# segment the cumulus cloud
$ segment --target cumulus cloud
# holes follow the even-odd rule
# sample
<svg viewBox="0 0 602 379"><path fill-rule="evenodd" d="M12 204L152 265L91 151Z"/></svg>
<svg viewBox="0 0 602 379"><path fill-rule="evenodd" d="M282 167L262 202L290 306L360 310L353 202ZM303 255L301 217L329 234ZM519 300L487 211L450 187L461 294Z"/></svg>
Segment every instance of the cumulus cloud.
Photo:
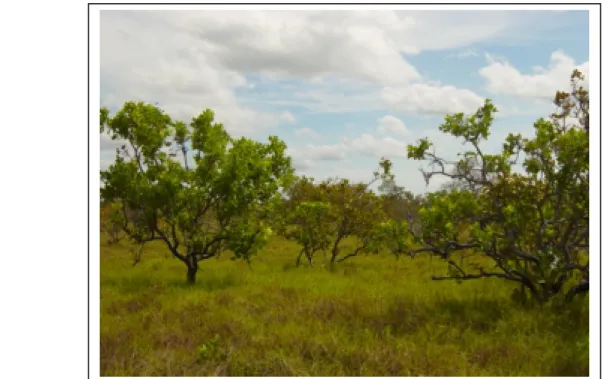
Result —
<svg viewBox="0 0 602 379"><path fill-rule="evenodd" d="M471 57L477 57L480 55L473 49L467 49L451 54L447 55L444 60L452 60L450 59L462 60L467 59Z"/></svg>
<svg viewBox="0 0 602 379"><path fill-rule="evenodd" d="M435 84L413 84L409 86L399 87L385 87L381 92L382 99L389 105L397 110L426 114L444 114L462 112L469 112L473 111L484 103L484 99L480 96L472 91L465 89L461 89L448 85L444 86Z"/></svg>
<svg viewBox="0 0 602 379"><path fill-rule="evenodd" d="M332 145L308 145L306 152L305 151L306 156L313 160L322 160L333 161L344 160L347 156L346 146L339 144Z"/></svg>
<svg viewBox="0 0 602 379"><path fill-rule="evenodd" d="M412 30L415 25L413 18L404 16L392 11L375 12L258 11L246 11L206 12L188 12L184 15L173 12L164 12L164 18L172 27L206 41L214 56L227 68L234 71L259 73L277 79L299 77L318 79L332 75L375 82L390 82L401 83L420 78L419 72L398 53L405 50L414 51L413 47L408 47L407 39L391 38L392 32L403 35L403 31Z"/></svg>
<svg viewBox="0 0 602 379"><path fill-rule="evenodd" d="M395 117L390 115L386 115L378 120L378 131L381 133L392 133L400 135L404 135L409 134L409 132L406 126L403 121Z"/></svg>
<svg viewBox="0 0 602 379"><path fill-rule="evenodd" d="M183 33L178 33L161 22L152 25L152 18L145 18L146 12L130 12L102 11L100 27L100 53L101 105L114 109L119 108L127 100L144 101L158 105L175 118L188 121L208 107L215 111L217 120L224 123L229 132L236 136L253 134L267 127L277 126L278 117L272 114L258 111L241 105L237 100L235 90L250 87L244 75L235 71L226 69L212 58L210 46L202 40Z"/></svg>
<svg viewBox="0 0 602 379"><path fill-rule="evenodd" d="M305 127L305 128L296 129L294 133L297 136L306 136L312 138L317 138L321 135L312 129L308 128Z"/></svg>
<svg viewBox="0 0 602 379"><path fill-rule="evenodd" d="M296 170L301 172L305 172L309 169L313 168L316 166L315 162L309 159L305 159L302 158L298 159L293 159L293 166Z"/></svg>
<svg viewBox="0 0 602 379"><path fill-rule="evenodd" d="M317 166L317 161L344 161L347 157L347 148L344 144L323 145L307 145L301 148L297 147L288 148L288 154L292 159L294 168L302 173Z"/></svg>
<svg viewBox="0 0 602 379"><path fill-rule="evenodd" d="M391 137L377 138L370 134L364 133L360 137L353 139L344 138L345 147L350 151L356 152L369 157L406 157L406 144Z"/></svg>
<svg viewBox="0 0 602 379"><path fill-rule="evenodd" d="M157 103L175 117L186 120L208 107L215 109L217 118L236 136L256 133L290 119L241 104L241 93L252 94L256 85L247 81L248 74L277 81L284 79L300 79L317 86L326 82L328 89L295 93L293 99L283 99L281 95L268 102L272 104L300 104L317 112L342 112L386 108L375 87L362 88L353 94L343 93L351 81L357 81L369 86L390 86L397 88L422 79L418 70L403 57L429 50L462 48L474 43L501 36L520 22L520 17L510 12L433 12L399 10L365 11L198 11L102 11L100 33L101 102L110 107L117 108L126 100L134 99ZM414 110L429 112L428 104L414 105Z"/></svg>
<svg viewBox="0 0 602 379"><path fill-rule="evenodd" d="M479 75L485 79L487 88L490 93L508 95L523 98L528 98L546 100L552 99L558 89L568 89L569 77L574 69L580 69L587 77L589 72L589 61L579 64L570 56L558 49L551 54L549 64L547 68L539 66L533 68L533 73L527 74L523 74L509 62L505 59L497 58L487 55L488 66L484 67L479 70ZM585 85L588 85L587 80Z"/></svg>
<svg viewBox="0 0 602 379"><path fill-rule="evenodd" d="M288 111L286 111L280 114L280 120L286 123L294 123L296 120L292 114Z"/></svg>
<svg viewBox="0 0 602 379"><path fill-rule="evenodd" d="M295 123L297 108L316 113L379 111L383 116L376 126L377 136L366 134L330 145L310 145L291 153L296 168L313 172L325 166L317 161L329 161L350 175L358 167L345 160L351 155L404 157L406 144L388 135L403 136L407 131L404 122L386 113L402 111L436 116L460 111L471 112L484 103L482 97L469 90L436 83L425 83L424 74L407 59L409 55L438 50L455 51L458 59L475 55L470 47L487 41L523 38L523 26L528 23L530 32L537 28L539 16L526 16L521 12L362 11L230 11L102 11L100 19L100 63L101 105L114 110L128 100L139 100L156 103L176 119L187 121L208 107L216 111L216 117L233 136L258 136L285 123ZM496 78L496 69L508 73L509 64L494 58L480 73L488 82L488 89L504 93L508 80ZM510 78L533 86L530 76L551 76L554 67L571 63L557 53L549 68L538 68L533 74ZM115 143L101 139L101 164L114 156ZM316 132L307 127L295 130L297 136L317 137ZM566 84L567 75L563 74L560 83ZM553 85L553 91L563 86Z"/></svg>
<svg viewBox="0 0 602 379"><path fill-rule="evenodd" d="M292 164L293 168L299 172L303 173L315 167L316 163L312 160L300 153L299 149L289 147L287 150L287 155L292 158Z"/></svg>
<svg viewBox="0 0 602 379"><path fill-rule="evenodd" d="M302 148L297 147L289 149L289 153L293 160L295 167L303 170L315 167L316 161L344 161L348 159L350 154L358 154L369 157L379 158L383 156L391 158L398 158L406 156L406 144L390 136L384 137L376 137L367 133L365 133L355 138L344 137L339 143L327 145L317 145L309 144Z"/></svg>

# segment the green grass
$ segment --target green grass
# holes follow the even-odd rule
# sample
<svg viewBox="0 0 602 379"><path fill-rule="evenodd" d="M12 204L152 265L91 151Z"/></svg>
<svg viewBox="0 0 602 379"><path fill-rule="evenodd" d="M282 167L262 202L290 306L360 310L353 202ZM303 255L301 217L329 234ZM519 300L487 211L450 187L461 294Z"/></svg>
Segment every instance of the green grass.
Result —
<svg viewBox="0 0 602 379"><path fill-rule="evenodd" d="M321 257L315 267L294 267L298 246L276 237L261 254L254 258L251 265L224 257L202 263L195 286L185 284L185 266L171 257L159 243L148 248L139 264L133 267L128 247L124 243L108 246L101 237L101 298L100 363L102 376L477 376L589 376L588 298L575 300L569 307L552 306L526 308L513 304L509 298L512 287L500 280L486 279L461 283L432 281L430 274L445 273L445 264L425 257L395 260L391 255L356 257L340 264L332 272L320 267Z"/></svg>

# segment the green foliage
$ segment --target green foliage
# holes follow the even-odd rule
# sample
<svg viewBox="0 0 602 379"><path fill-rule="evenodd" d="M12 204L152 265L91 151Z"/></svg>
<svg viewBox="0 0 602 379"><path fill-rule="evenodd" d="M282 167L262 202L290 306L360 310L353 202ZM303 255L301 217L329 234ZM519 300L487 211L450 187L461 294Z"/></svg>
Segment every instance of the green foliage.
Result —
<svg viewBox="0 0 602 379"><path fill-rule="evenodd" d="M219 341L219 335L216 335L207 343L202 344L197 347L197 352L199 361L203 362L202 361L215 358L219 351L218 343Z"/></svg>
<svg viewBox="0 0 602 379"><path fill-rule="evenodd" d="M409 145L407 146L408 158L417 159L423 159L427 151L432 145L432 143L426 138L422 139L420 139L417 146Z"/></svg>
<svg viewBox="0 0 602 379"><path fill-rule="evenodd" d="M333 238L331 227L332 218L329 204L321 202L303 202L296 207L289 222L291 222L291 229L288 235L302 246L302 249L297 260L297 265L300 264L301 255L305 255L311 265L314 254L319 251L325 252L332 242Z"/></svg>
<svg viewBox="0 0 602 379"><path fill-rule="evenodd" d="M421 238L432 246L442 249L450 242L460 243L461 226L478 215L481 206L474 194L468 191L458 191L454 189L448 193L434 193L428 194L426 201L428 205L421 208L419 212L420 213L423 230Z"/></svg>
<svg viewBox="0 0 602 379"><path fill-rule="evenodd" d="M192 120L188 126L181 122L175 122L159 108L145 103L128 102L111 118L107 109L101 109L101 132L107 132L113 139L125 142L118 152L115 162L101 176L104 185L101 191L102 198L111 203L115 219L130 239L141 245L154 240L164 241L174 256L188 266L190 282L194 280L199 261L217 256L226 249L231 250L235 257L247 260L265 244L271 231L261 219L274 207L273 202L278 201L278 191L290 184L293 177L290 158L285 155L286 145L276 137L270 137L267 144L244 138L232 139L221 124L215 122L212 110L206 110Z"/></svg>
<svg viewBox="0 0 602 379"><path fill-rule="evenodd" d="M409 229L407 221L397 221L390 219L388 221L382 222L376 226L373 232L373 237L369 241L370 246L368 250L377 251L382 248L385 248L394 254L397 258L401 255L409 252L410 248L409 241Z"/></svg>
<svg viewBox="0 0 602 379"><path fill-rule="evenodd" d="M448 115L439 130L462 140L470 150L458 153L458 162L448 162L434 154L432 143L424 138L408 148L408 158L428 161L433 169L424 178L441 175L454 180L454 186L423 196L415 196L396 184L391 161L383 158L372 182L366 184L332 179L318 183L307 177L295 178L284 142L272 136L265 144L245 138L233 139L208 109L187 123L176 121L151 104L128 102L112 118L107 109L100 110L100 131L123 143L112 166L102 173L101 229L115 242L127 235L129 242L101 246L101 374L106 375L241 375L245 376L344 375L467 375L588 375L587 300L566 305L557 295L567 292L567 300L589 286L589 156L589 92L582 87L583 75L576 70L571 77L572 92L558 92L554 101L559 110L549 118L534 122L535 138L509 134L498 154L485 154L480 146L489 136L497 110L489 99L473 115ZM330 254L330 263L341 262L333 272L290 270L289 256L300 247L297 264L304 255L311 265L316 253ZM199 261L224 255L232 259L208 261L198 287L185 287L176 281L181 261L187 266L189 282L195 281ZM124 249L133 248L136 264L145 245L151 258L132 271L117 259ZM383 250L391 251L403 264L391 265L385 257L360 258L352 263L342 261L363 254L375 254ZM449 286L435 286L424 281L432 269L446 273L431 279L452 279ZM265 253L250 267L242 263L261 251ZM429 263L420 253L425 251L442 259ZM505 282L467 281L487 277L503 278ZM380 195L368 189L377 180L381 180ZM540 306L528 308L527 290ZM525 174L513 171L521 156ZM177 259L164 260L166 252ZM295 242L273 236L274 232Z"/></svg>
<svg viewBox="0 0 602 379"><path fill-rule="evenodd" d="M298 265L301 256L305 255L311 265L313 255L318 251L329 252L331 265L337 261L342 261L362 253L376 253L382 244L378 229L381 222L385 221L385 215L382 208L382 198L368 190L368 185L363 183L354 184L345 179L341 180L332 179L316 184L312 178L302 177L288 190L287 208L284 212L288 215L280 224L281 234L296 241L303 246L297 261ZM343 256L342 242L351 238L355 238L361 241L360 245Z"/></svg>
<svg viewBox="0 0 602 379"><path fill-rule="evenodd" d="M562 109L548 120L541 118L534 123L535 137L530 139L511 134L507 137L500 154L484 154L479 144L489 136L496 109L489 99L472 115L458 114L447 116L440 130L445 133L459 138L473 149L459 154L461 158L455 165L455 172L450 174L445 168L449 163L430 151L431 143L423 139L415 146L408 146L408 158L429 160L434 169L424 175L427 180L434 175L442 175L469 184L472 191L462 190L429 194L420 213L422 230L417 236L424 246L416 251L433 253L448 262L450 269L448 276L433 278L462 280L486 277L498 277L518 283L529 289L532 297L543 302L562 292L566 283L580 279L588 281L589 265L581 262L584 255L588 254L589 186L588 128L589 122L589 95L578 82L584 77L576 70L571 79L573 89L571 94L558 92L554 103ZM490 263L467 266L457 262L452 254L465 251L475 251L489 258ZM514 172L512 168L517 162L520 153L524 156L525 176ZM567 126L567 117L576 117L580 125Z"/></svg>

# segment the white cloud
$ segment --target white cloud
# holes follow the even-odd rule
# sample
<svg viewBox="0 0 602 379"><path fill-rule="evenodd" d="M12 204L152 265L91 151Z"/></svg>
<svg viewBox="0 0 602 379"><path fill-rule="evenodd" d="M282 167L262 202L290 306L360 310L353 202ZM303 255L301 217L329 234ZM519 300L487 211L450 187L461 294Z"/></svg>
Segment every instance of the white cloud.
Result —
<svg viewBox="0 0 602 379"><path fill-rule="evenodd" d="M550 61L548 68L537 66L533 68L534 73L530 74L523 74L506 60L487 56L488 66L484 67L479 70L479 74L486 80L487 90L491 93L508 95L523 98L531 98L545 100L553 98L557 90L568 89L569 79L572 72L576 68L580 70L587 76L589 72L589 62L585 62L581 64L576 63L574 59L560 50L556 50L551 54ZM587 80L585 84L587 86Z"/></svg>
<svg viewBox="0 0 602 379"><path fill-rule="evenodd" d="M350 153L357 153L366 156L379 158L383 156L390 157L406 157L406 144L390 136L379 138L367 133L365 133L356 138L343 137L340 143L328 145L314 145L310 144L301 149L295 148L289 151L294 160L307 160L312 162L319 161L342 161L347 159Z"/></svg>
<svg viewBox="0 0 602 379"><path fill-rule="evenodd" d="M217 121L223 122L227 130L235 136L255 133L268 127L277 126L278 116L254 110L240 105L236 97L235 89L249 87L244 74L223 68L211 55L211 47L204 41L184 33L178 33L161 22L152 23L153 19L148 12L125 12L101 11L100 45L101 105L114 109L120 108L125 101L132 100L156 103L173 117L187 122L208 107L215 111ZM153 24L150 34L148 27Z"/></svg>
<svg viewBox="0 0 602 379"><path fill-rule="evenodd" d="M316 112L344 112L386 108L375 87L361 88L351 94L343 93L347 81L355 81L380 88L384 85L399 88L421 79L420 73L403 56L430 50L465 48L474 43L502 37L524 22L522 15L515 12L453 12L389 10L373 11L206 11L102 11L101 16L101 100L105 106L117 107L129 99L157 102L172 115L185 121L208 107L215 110L217 119L235 136L258 133L281 122L280 115L254 109L241 102L241 91L249 95L256 86L246 80L250 74L275 80L287 79L306 80L310 87L326 83L327 88L311 91L306 88L292 99L282 92L270 101L259 98L257 102L278 105L302 105ZM430 107L414 103L414 110L430 113Z"/></svg>
<svg viewBox="0 0 602 379"><path fill-rule="evenodd" d="M267 101L271 104L290 105L300 106L317 113L337 113L360 112L371 110L385 109L385 105L378 95L378 87L371 85L360 85L356 82L334 80L330 80L319 85L315 85L310 89L302 88L289 94L280 94L278 99ZM282 97L293 96L286 98Z"/></svg>
<svg viewBox="0 0 602 379"><path fill-rule="evenodd" d="M311 138L317 138L321 135L312 129L308 128L299 128L301 129L296 129L294 133L297 136L307 136Z"/></svg>
<svg viewBox="0 0 602 379"><path fill-rule="evenodd" d="M381 133L392 133L400 135L404 135L409 134L409 132L406 126L403 121L395 117L390 115L386 115L378 120L378 131Z"/></svg>
<svg viewBox="0 0 602 379"><path fill-rule="evenodd" d="M458 60L463 60L472 57L477 57L480 55L473 49L466 49L468 50L463 50L452 54L446 55L445 60L455 59Z"/></svg>
<svg viewBox="0 0 602 379"><path fill-rule="evenodd" d="M296 120L292 114L288 111L286 111L280 114L280 120L286 123L294 123Z"/></svg>
<svg viewBox="0 0 602 379"><path fill-rule="evenodd" d="M203 40L212 54L225 68L238 72L254 72L278 79L296 77L315 79L331 76L362 79L371 82L388 82L403 83L420 77L416 69L398 53L403 51L416 52L408 35L416 25L413 18L404 16L392 11L371 12L275 11L204 11L196 12L163 12L159 15L144 15L145 21L166 23L174 29ZM404 36L404 38L395 38L395 35Z"/></svg>
<svg viewBox="0 0 602 379"><path fill-rule="evenodd" d="M307 173L307 171L316 167L318 161L331 161L333 162L346 160L347 156L347 148L344 144L325 145L307 145L303 147L292 147L288 148L288 154L292 159L294 168L298 171L303 173Z"/></svg>
<svg viewBox="0 0 602 379"><path fill-rule="evenodd" d="M333 161L342 160L346 159L347 155L345 146L341 144L336 144L332 145L308 145L304 155L313 160L324 160Z"/></svg>
<svg viewBox="0 0 602 379"><path fill-rule="evenodd" d="M413 85L395 88L393 87L385 87L381 92L382 99L392 107L398 110L427 114L445 114L461 112L471 112L475 110L484 103L484 99L476 93L466 89L460 89L453 86L444 86L432 84L411 84Z"/></svg>
<svg viewBox="0 0 602 379"><path fill-rule="evenodd" d="M350 153L357 153L365 156L379 158L383 156L390 157L406 157L406 144L391 137L386 137L378 138L366 133L356 138L352 138L344 137L340 143L328 145L308 145L304 148L300 149L290 149L289 153L297 164L305 167L317 161L342 161L347 159Z"/></svg>
<svg viewBox="0 0 602 379"><path fill-rule="evenodd" d="M350 151L357 152L366 156L379 158L383 156L391 158L392 157L406 157L406 144L391 137L377 138L370 134L362 134L360 137L353 139L344 138L344 142L346 146Z"/></svg>
<svg viewBox="0 0 602 379"><path fill-rule="evenodd" d="M292 165L299 173L304 173L316 166L316 164L313 160L308 158L302 154L301 154L299 150L291 147L287 148L287 153L292 159Z"/></svg>
<svg viewBox="0 0 602 379"><path fill-rule="evenodd" d="M297 171L301 172L305 172L309 169L313 168L316 166L315 162L309 159L293 159L293 166Z"/></svg>
<svg viewBox="0 0 602 379"><path fill-rule="evenodd" d="M428 51L445 50L458 52L456 58L470 57L476 53L471 47L488 41L519 42L525 38L524 26L528 24L530 43L542 37L553 38L549 31L558 24L548 20L545 33L534 14L527 16L522 12L464 12L400 11L344 11L190 11L184 12L140 11L126 12L102 11L100 48L101 104L113 109L119 107L127 100L141 100L157 104L176 119L188 121L207 107L213 109L217 118L235 138L242 135L261 135L269 129L271 134L279 134L276 128L280 123L294 123L297 109L302 108L318 113L345 113L371 111L394 114L395 110L430 115L440 120L441 113L472 112L484 103L482 97L472 91L436 83L426 83L426 74L407 60L406 56ZM405 143L387 135L404 135L403 121L389 116L379 119L375 129L383 135L359 134L358 130L347 126L342 134L356 136L331 145L309 145L292 152L295 167L312 174L321 170L328 176L332 173L351 178L359 168L360 155L369 156L370 166L361 168L371 173L373 157L376 166L379 156L406 157ZM114 146L101 141L101 161L114 160ZM300 128L294 134L315 137L316 132L308 128ZM538 68L535 75L550 75L551 68ZM441 148L454 152L450 145L442 144ZM568 77L563 74L561 82L566 85ZM407 169L407 160L398 159Z"/></svg>

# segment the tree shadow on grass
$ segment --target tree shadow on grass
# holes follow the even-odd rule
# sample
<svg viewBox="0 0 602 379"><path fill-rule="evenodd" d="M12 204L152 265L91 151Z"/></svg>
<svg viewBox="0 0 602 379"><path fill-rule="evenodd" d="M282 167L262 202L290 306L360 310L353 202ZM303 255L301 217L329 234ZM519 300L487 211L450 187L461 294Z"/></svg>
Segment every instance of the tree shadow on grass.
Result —
<svg viewBox="0 0 602 379"><path fill-rule="evenodd" d="M106 288L111 287L121 294L126 295L153 292L159 293L163 291L167 288L167 283L166 283L151 276L132 276L134 277L118 278L109 278L101 280L101 288Z"/></svg>
<svg viewBox="0 0 602 379"><path fill-rule="evenodd" d="M203 275L203 272L199 272L197 276L196 283L192 284L187 283L185 280L179 280L173 279L168 282L170 287L178 288L192 291L203 290L208 292L212 292L226 289L243 285L244 283L244 278L233 273L226 273L222 275L217 275L210 273Z"/></svg>
<svg viewBox="0 0 602 379"><path fill-rule="evenodd" d="M379 315L362 315L362 323L382 338L387 335L397 335L412 334L434 322L433 316L437 324L449 324L461 329L470 329L480 332L486 332L495 328L498 321L504 317L507 307L506 303L490 299L478 299L470 300L448 299L441 300L430 303L423 303L417 300L400 297L393 301L385 312Z"/></svg>
<svg viewBox="0 0 602 379"><path fill-rule="evenodd" d="M502 319L506 316L509 309L509 303L498 299L478 298L468 300L454 299L442 299L435 302L433 312L436 312L443 322L447 321L451 324L462 328L471 329L478 332L487 332L495 328L498 321Z"/></svg>
<svg viewBox="0 0 602 379"><path fill-rule="evenodd" d="M233 273L226 273L218 275L211 273L204 274L202 271L197 276L196 283L192 284L187 283L183 275L181 279L175 276L158 278L151 275L147 276L137 276L121 278L108 278L101 280L101 287L112 287L122 294L127 295L152 292L159 293L172 289L196 291L201 290L211 292L239 286L244 284L244 278Z"/></svg>

